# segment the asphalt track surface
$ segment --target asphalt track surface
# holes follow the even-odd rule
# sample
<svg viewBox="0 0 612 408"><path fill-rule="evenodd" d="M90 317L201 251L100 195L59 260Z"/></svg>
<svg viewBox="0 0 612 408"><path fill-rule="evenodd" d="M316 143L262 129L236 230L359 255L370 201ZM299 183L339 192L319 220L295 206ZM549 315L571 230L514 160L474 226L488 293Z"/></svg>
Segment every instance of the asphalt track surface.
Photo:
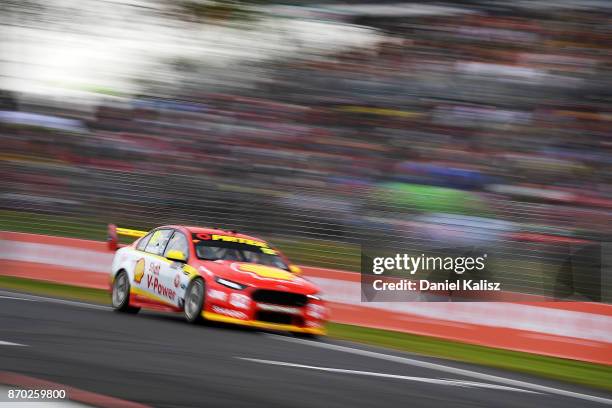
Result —
<svg viewBox="0 0 612 408"><path fill-rule="evenodd" d="M510 372L331 340L301 340L288 335L280 335L222 325L207 326L186 324L180 315L143 312L137 315L118 314L105 307L0 291L0 369L67 385L85 390L158 407L405 407L603 407L612 405L612 394Z"/></svg>

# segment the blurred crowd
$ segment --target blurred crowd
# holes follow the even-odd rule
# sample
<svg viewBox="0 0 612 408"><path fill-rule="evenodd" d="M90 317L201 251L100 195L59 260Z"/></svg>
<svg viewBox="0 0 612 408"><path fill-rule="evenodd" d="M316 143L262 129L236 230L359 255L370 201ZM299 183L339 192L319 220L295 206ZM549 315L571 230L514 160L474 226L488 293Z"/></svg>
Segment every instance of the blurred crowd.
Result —
<svg viewBox="0 0 612 408"><path fill-rule="evenodd" d="M269 62L263 67L266 74L254 87L212 93L182 85L174 95L144 94L126 98L107 97L86 111L78 100L49 101L32 98L21 104L19 94L3 93L0 120L3 171L6 181L2 207L66 215L76 214L108 221L150 226L171 222L221 225L266 235L337 242L390 239L424 248L439 245L493 245L515 255L518 247L526 260L534 250L558 245L610 241L612 213L612 87L612 10L593 6L531 7L520 2L511 10L477 5L458 15L426 16L354 15L354 22L376 28L382 37L376 46Z"/></svg>

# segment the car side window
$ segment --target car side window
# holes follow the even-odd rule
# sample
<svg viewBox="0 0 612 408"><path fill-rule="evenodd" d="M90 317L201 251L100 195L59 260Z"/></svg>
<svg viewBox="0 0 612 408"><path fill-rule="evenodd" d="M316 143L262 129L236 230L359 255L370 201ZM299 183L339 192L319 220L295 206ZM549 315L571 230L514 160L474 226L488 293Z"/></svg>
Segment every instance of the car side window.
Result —
<svg viewBox="0 0 612 408"><path fill-rule="evenodd" d="M148 252L157 255L162 255L165 249L166 245L172 234L173 230L169 229L163 229L161 230L157 230L153 232L145 248L145 252Z"/></svg>
<svg viewBox="0 0 612 408"><path fill-rule="evenodd" d="M189 257L189 247L187 239L184 234L176 230L174 234L168 243L164 255L165 257L170 250L177 250L182 252L187 257Z"/></svg>
<svg viewBox="0 0 612 408"><path fill-rule="evenodd" d="M153 234L153 232L145 236L139 241L137 246L137 250L144 251L144 250L148 243L150 239Z"/></svg>

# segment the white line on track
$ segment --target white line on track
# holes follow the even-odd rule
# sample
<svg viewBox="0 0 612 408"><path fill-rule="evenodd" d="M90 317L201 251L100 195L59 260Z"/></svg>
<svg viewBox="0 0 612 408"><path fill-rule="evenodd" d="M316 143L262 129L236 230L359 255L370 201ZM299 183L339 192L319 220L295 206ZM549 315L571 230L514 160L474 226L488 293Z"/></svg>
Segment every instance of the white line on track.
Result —
<svg viewBox="0 0 612 408"><path fill-rule="evenodd" d="M526 388L531 390L596 402L609 405L612 405L612 399L605 398L561 389L493 375L483 373L466 369L462 369L435 363L417 360L411 358L392 355L334 344L320 342L287 337L282 335L266 334L279 340L309 345L311 346L349 353L415 366L483 380L501 383L511 386Z"/></svg>
<svg viewBox="0 0 612 408"><path fill-rule="evenodd" d="M27 347L27 345L16 343L9 342L5 341L0 341L0 346L22 346Z"/></svg>
<svg viewBox="0 0 612 408"><path fill-rule="evenodd" d="M11 295L9 296L1 296L7 298L12 298L22 300L37 301L53 303L69 305L79 307L95 309L104 310L108 310L112 308L110 306L106 306L87 303L67 300L40 296L27 294L19 294L11 292L1 291L0 290L0 294L5 295Z"/></svg>
<svg viewBox="0 0 612 408"><path fill-rule="evenodd" d="M517 388L495 384L449 379L440 379L420 377L408 376L374 372L324 367L306 365L284 362L241 357L236 357L237 359L271 365L291 367L338 373L366 376L405 380L441 385L457 386L462 387L475 387L493 389L531 393L539 394L538 392Z"/></svg>
<svg viewBox="0 0 612 408"><path fill-rule="evenodd" d="M10 296L0 296L0 299L20 300L23 301L38 301L34 299L28 299L20 297Z"/></svg>

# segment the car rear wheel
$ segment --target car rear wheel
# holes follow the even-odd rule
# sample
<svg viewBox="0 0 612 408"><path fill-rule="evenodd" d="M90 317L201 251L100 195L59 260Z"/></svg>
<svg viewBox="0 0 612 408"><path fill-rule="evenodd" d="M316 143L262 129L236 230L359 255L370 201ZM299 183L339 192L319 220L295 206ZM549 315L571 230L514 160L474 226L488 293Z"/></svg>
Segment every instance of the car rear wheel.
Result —
<svg viewBox="0 0 612 408"><path fill-rule="evenodd" d="M201 314L204 301L205 287L203 279L195 278L197 279L192 280L187 289L185 298L184 311L185 319L190 323L195 323L202 320Z"/></svg>
<svg viewBox="0 0 612 408"><path fill-rule="evenodd" d="M130 287L128 275L125 271L120 271L117 275L114 280L112 288L112 306L115 311L129 313L136 313L141 309L139 308L131 307L129 304Z"/></svg>

